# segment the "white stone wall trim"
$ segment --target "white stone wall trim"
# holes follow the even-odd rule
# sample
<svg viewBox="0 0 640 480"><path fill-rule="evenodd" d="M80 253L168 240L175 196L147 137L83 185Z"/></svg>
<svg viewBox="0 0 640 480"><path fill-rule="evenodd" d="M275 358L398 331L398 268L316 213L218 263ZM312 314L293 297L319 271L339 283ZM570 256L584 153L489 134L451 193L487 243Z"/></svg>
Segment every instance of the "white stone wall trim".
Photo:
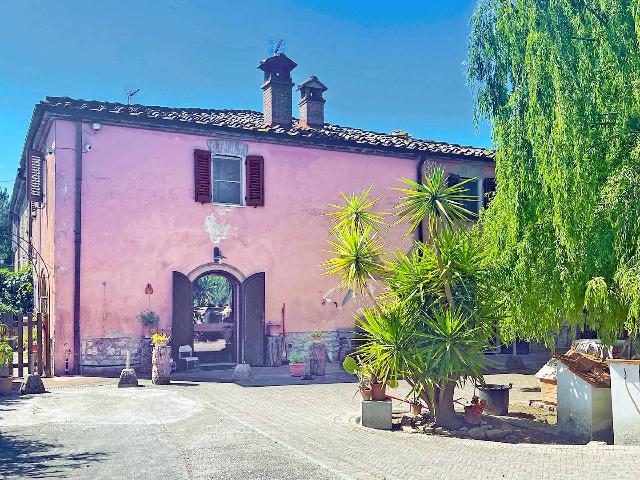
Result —
<svg viewBox="0 0 640 480"><path fill-rule="evenodd" d="M244 282L246 277L240 270L233 266L226 263L221 263L211 262L197 267L187 274L187 276L191 282L195 281L199 277L207 273L224 272L228 273L235 277L239 282Z"/></svg>

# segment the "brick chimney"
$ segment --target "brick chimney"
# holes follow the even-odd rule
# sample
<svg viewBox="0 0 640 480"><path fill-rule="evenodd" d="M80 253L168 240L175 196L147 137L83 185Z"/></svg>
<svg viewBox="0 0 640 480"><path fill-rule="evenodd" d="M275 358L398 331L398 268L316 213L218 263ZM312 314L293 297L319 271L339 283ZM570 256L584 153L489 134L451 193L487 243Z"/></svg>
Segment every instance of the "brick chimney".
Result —
<svg viewBox="0 0 640 480"><path fill-rule="evenodd" d="M264 81L261 87L263 91L263 116L265 125L277 125L290 126L292 122L292 91L293 83L291 77L291 71L298 65L284 54L279 52L265 60L262 60L257 68L264 72Z"/></svg>
<svg viewBox="0 0 640 480"><path fill-rule="evenodd" d="M307 127L320 127L324 126L324 108L325 100L322 96L327 89L325 85L320 82L316 76L312 76L298 87L301 94L301 99L299 103L300 111L300 125Z"/></svg>

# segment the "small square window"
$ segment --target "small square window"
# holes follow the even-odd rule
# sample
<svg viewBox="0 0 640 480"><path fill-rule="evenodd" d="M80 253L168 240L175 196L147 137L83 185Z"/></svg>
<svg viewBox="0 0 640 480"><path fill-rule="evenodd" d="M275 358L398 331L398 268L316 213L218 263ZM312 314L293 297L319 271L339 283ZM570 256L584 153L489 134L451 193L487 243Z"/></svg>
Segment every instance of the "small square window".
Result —
<svg viewBox="0 0 640 480"><path fill-rule="evenodd" d="M243 205L243 186L242 182L243 174L243 159L235 157L226 157L216 156L212 158L212 199L214 203L219 203L235 205Z"/></svg>

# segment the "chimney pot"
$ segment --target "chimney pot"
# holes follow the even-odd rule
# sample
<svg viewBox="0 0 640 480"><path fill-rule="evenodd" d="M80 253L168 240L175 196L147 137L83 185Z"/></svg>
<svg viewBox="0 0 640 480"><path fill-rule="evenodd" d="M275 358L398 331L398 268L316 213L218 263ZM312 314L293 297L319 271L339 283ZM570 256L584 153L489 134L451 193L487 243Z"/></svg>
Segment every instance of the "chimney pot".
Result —
<svg viewBox="0 0 640 480"><path fill-rule="evenodd" d="M325 100L322 95L328 88L320 82L316 76L312 76L307 80L299 85L298 89L301 94L301 99L299 103L300 111L300 125L306 127L321 127L325 125L324 114L324 108Z"/></svg>
<svg viewBox="0 0 640 480"><path fill-rule="evenodd" d="M282 53L277 53L272 56L260 62L258 68L264 72L264 81L261 87L263 91L263 114L264 124L272 126L277 125L290 126L292 122L292 91L293 83L291 77L291 71L298 65Z"/></svg>

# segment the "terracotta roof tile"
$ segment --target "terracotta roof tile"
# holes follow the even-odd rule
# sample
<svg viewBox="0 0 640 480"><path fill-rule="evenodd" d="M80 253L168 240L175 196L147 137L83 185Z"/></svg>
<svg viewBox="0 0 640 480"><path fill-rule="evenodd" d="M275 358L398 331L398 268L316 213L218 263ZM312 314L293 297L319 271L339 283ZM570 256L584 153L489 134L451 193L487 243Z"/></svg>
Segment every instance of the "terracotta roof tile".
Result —
<svg viewBox="0 0 640 480"><path fill-rule="evenodd" d="M574 350L569 350L566 354L554 357L559 360L572 372L576 375L597 388L609 388L611 384L608 364L604 361L588 355L582 354Z"/></svg>
<svg viewBox="0 0 640 480"><path fill-rule="evenodd" d="M402 132L394 134L382 133L330 124L325 124L322 128L302 127L295 118L289 130L281 126L264 126L262 113L249 110L182 108L136 105L126 105L112 102L90 101L65 97L48 97L38 106L52 112L65 115L71 115L75 112L90 112L96 117L104 116L104 119L114 119L123 123L138 123L149 120L158 125L187 124L244 130L249 132L266 133L277 136L293 137L313 143L323 144L328 142L338 146L342 145L347 146L351 144L381 148L399 153L420 151L438 154L470 157L479 160L493 160L493 151L481 148L417 139Z"/></svg>

